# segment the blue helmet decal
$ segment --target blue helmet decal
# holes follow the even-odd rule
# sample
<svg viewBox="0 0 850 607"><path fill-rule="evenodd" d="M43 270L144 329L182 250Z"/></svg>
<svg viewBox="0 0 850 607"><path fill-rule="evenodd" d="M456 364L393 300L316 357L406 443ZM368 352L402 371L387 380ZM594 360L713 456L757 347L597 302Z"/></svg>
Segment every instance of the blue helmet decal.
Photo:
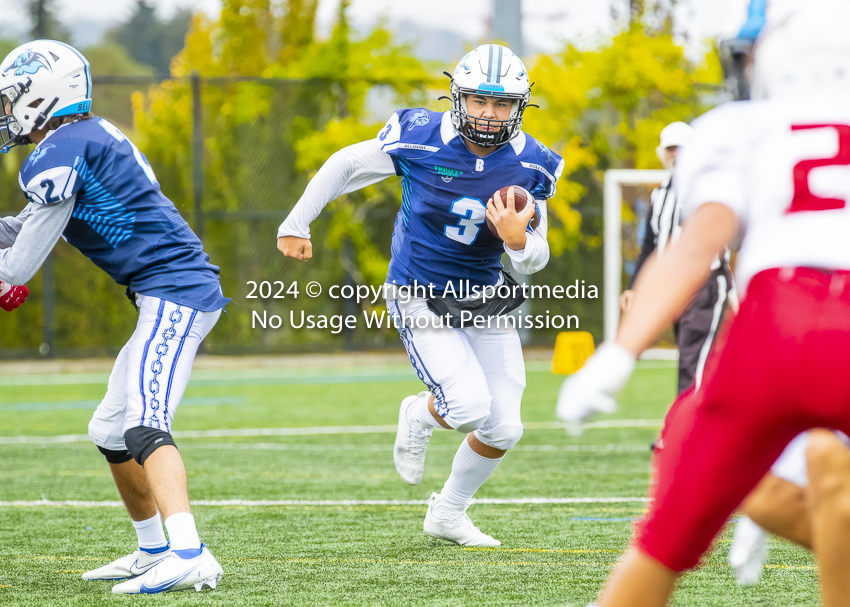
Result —
<svg viewBox="0 0 850 607"><path fill-rule="evenodd" d="M765 25L766 21L767 0L750 0L747 20L742 27L738 34L738 39L748 40L754 42Z"/></svg>
<svg viewBox="0 0 850 607"><path fill-rule="evenodd" d="M504 86L501 84L489 82L479 84L478 91L497 92L504 92Z"/></svg>
<svg viewBox="0 0 850 607"><path fill-rule="evenodd" d="M14 75L19 76L26 74L35 74L39 69L44 68L50 72L49 62L44 56L31 50L26 50L16 58L12 65L7 66L3 71L4 73L10 70L14 69Z"/></svg>

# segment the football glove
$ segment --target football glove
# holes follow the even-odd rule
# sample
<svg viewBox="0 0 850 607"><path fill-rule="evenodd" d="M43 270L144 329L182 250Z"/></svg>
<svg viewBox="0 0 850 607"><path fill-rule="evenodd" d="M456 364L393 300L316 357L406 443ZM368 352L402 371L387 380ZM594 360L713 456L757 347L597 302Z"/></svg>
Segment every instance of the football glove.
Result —
<svg viewBox="0 0 850 607"><path fill-rule="evenodd" d="M636 359L634 355L615 343L606 342L590 357L582 368L563 382L559 394L555 416L566 424L566 429L573 434L581 434L581 424L599 413L613 413L616 409L615 395L622 389L634 370Z"/></svg>
<svg viewBox="0 0 850 607"><path fill-rule="evenodd" d="M6 311L11 311L19 307L27 298L29 291L26 286L13 286L0 281L0 308Z"/></svg>

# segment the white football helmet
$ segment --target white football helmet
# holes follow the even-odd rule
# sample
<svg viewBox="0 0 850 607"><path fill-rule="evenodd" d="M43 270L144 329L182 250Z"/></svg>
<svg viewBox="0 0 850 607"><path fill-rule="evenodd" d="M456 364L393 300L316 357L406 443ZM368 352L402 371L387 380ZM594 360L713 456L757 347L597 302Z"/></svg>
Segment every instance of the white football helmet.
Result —
<svg viewBox="0 0 850 607"><path fill-rule="evenodd" d="M518 135L522 127L523 113L530 99L530 87L528 73L522 61L509 49L501 45L487 44L479 47L464 55L453 72L450 87L453 104L451 115L454 127L463 138L482 147L494 147L505 143ZM473 95L511 99L512 109L509 119L505 120L474 119L468 114L466 96ZM494 131L485 131L474 128L475 124L484 127L499 127Z"/></svg>
<svg viewBox="0 0 850 607"><path fill-rule="evenodd" d="M772 1L768 6L767 23L758 36L753 51L751 80L752 98L757 99L773 98L808 93L829 93L838 90L850 92L850 3L846 0L787 0L783 2Z"/></svg>
<svg viewBox="0 0 850 607"><path fill-rule="evenodd" d="M13 146L30 144L27 136L51 118L90 112L92 85L89 63L81 53L69 45L54 40L36 40L17 47L0 64L0 141L0 152L6 152Z"/></svg>

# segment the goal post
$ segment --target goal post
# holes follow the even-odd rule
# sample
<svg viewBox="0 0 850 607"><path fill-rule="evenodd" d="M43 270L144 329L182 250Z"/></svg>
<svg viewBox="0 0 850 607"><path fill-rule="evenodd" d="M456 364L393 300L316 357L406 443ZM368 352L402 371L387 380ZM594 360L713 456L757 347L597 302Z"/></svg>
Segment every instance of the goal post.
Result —
<svg viewBox="0 0 850 607"><path fill-rule="evenodd" d="M620 316L619 299L622 287L621 282L623 260L622 247L622 216L623 186L656 185L660 184L670 176L669 170L613 169L605 172L604 183L603 214L604 226L603 239L604 261L604 285L603 304L604 336L605 340L613 340L616 335Z"/></svg>

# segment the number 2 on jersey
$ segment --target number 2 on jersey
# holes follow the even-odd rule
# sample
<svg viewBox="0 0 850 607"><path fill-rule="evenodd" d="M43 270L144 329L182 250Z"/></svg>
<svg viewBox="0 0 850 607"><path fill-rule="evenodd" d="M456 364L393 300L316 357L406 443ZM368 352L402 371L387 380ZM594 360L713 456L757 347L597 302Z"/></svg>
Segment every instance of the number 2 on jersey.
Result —
<svg viewBox="0 0 850 607"><path fill-rule="evenodd" d="M794 193L792 203L786 212L790 213L804 211L833 210L844 208L846 204L846 200L838 198L823 198L812 193L809 184L809 172L816 168L828 166L843 166L850 165L850 126L835 124L815 124L813 125L791 125L792 131L819 129L834 129L838 136L838 151L836 155L830 158L810 159L801 160L794 166L793 173Z"/></svg>
<svg viewBox="0 0 850 607"><path fill-rule="evenodd" d="M445 235L449 238L466 245L470 245L474 242L480 230L480 224L486 220L485 214L486 208L484 204L481 200L467 197L463 197L453 202L450 209L452 213L461 216L456 226L445 225Z"/></svg>

